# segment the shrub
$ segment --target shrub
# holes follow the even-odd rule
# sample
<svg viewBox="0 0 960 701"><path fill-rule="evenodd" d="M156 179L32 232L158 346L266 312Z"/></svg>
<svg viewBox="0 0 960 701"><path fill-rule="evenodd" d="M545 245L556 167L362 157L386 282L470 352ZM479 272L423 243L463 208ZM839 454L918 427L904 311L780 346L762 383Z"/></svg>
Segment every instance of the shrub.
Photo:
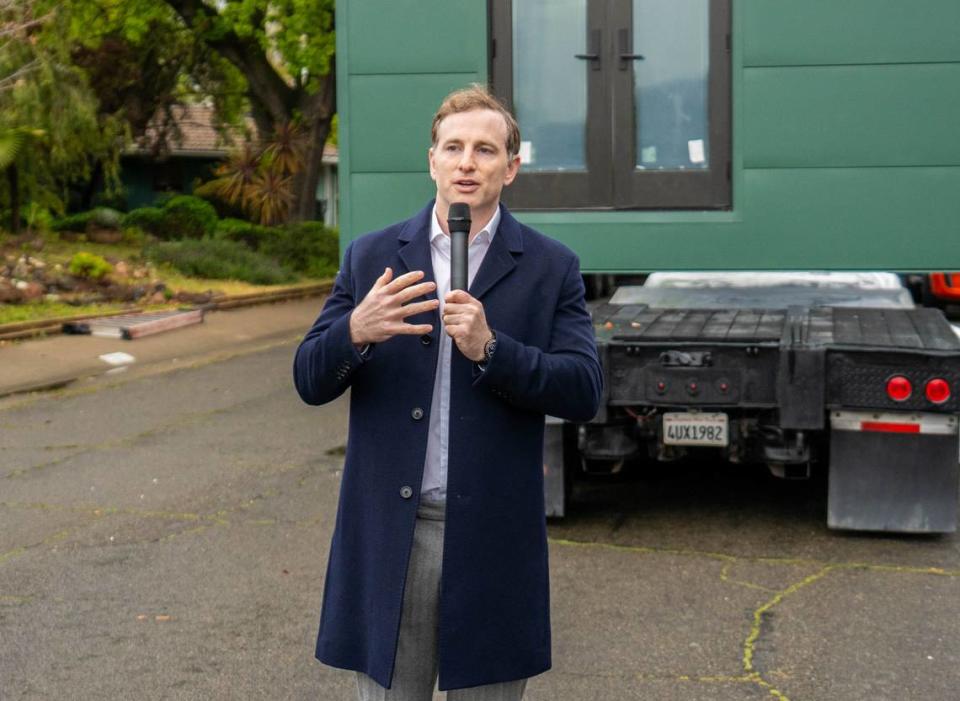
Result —
<svg viewBox="0 0 960 701"><path fill-rule="evenodd" d="M75 276L95 280L99 280L105 276L112 272L113 268L105 259L97 255L81 251L75 254L70 261L68 269L71 274Z"/></svg>
<svg viewBox="0 0 960 701"><path fill-rule="evenodd" d="M86 231L88 224L92 219L94 215L94 211L88 211L67 216L54 220L51 225L52 230L58 232L67 231L81 233Z"/></svg>
<svg viewBox="0 0 960 701"><path fill-rule="evenodd" d="M91 217L89 222L96 226L104 229L119 230L124 218L122 214L116 210L106 207L99 207L90 212Z"/></svg>
<svg viewBox="0 0 960 701"><path fill-rule="evenodd" d="M185 275L214 279L230 279L246 281L256 284L277 284L294 281L296 277L294 273L271 259L250 250L241 243L227 240L209 239L157 243L146 248L144 253L147 258L158 263L168 263Z"/></svg>
<svg viewBox="0 0 960 701"><path fill-rule="evenodd" d="M124 243L140 247L146 244L147 240L146 233L141 228L133 226L134 227L124 226L122 230L122 240Z"/></svg>
<svg viewBox="0 0 960 701"><path fill-rule="evenodd" d="M290 224L273 230L274 235L263 239L260 251L275 258L284 265L296 271L315 277L330 277L337 273L339 258L339 238L336 230L327 229L321 222L310 221Z"/></svg>
<svg viewBox="0 0 960 701"><path fill-rule="evenodd" d="M123 226L126 228L137 228L145 232L158 237L163 237L163 233L165 222L165 214L162 209L155 207L145 207L135 209L128 213L123 220Z"/></svg>
<svg viewBox="0 0 960 701"><path fill-rule="evenodd" d="M264 241L275 235L273 229L239 219L227 218L218 222L215 234L215 238L228 240L243 243L252 250L259 251Z"/></svg>
<svg viewBox="0 0 960 701"><path fill-rule="evenodd" d="M211 204L200 198L187 195L182 195L172 198L164 207L164 223L163 228L166 235L160 237L170 239L177 239L188 238L197 239L212 235L216 229L218 218L215 208Z"/></svg>

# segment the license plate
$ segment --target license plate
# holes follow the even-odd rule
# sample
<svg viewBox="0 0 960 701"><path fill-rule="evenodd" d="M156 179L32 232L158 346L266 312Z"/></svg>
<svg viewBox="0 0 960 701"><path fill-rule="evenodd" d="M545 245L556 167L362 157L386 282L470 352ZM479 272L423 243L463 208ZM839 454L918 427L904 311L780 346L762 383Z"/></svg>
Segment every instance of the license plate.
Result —
<svg viewBox="0 0 960 701"><path fill-rule="evenodd" d="M724 413L685 413L674 412L663 414L663 443L669 445L710 446L727 446L729 441L728 434L728 416Z"/></svg>

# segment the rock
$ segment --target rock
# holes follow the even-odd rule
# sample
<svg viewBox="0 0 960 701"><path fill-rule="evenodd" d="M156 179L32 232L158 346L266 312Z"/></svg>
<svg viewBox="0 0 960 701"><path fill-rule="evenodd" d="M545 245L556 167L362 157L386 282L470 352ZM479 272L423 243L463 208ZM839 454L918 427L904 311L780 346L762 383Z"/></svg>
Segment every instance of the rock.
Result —
<svg viewBox="0 0 960 701"><path fill-rule="evenodd" d="M48 302L55 303L61 301L61 295L53 293L49 293L44 296L44 300Z"/></svg>
<svg viewBox="0 0 960 701"><path fill-rule="evenodd" d="M179 302L194 304L207 304L211 299L211 294L207 292L196 293L181 291L175 295L174 299Z"/></svg>
<svg viewBox="0 0 960 701"><path fill-rule="evenodd" d="M156 292L149 297L149 303L154 304L162 304L167 301L165 295L161 292Z"/></svg>
<svg viewBox="0 0 960 701"><path fill-rule="evenodd" d="M19 303L22 299L22 294L15 286L8 281L0 278L0 304L13 303Z"/></svg>
<svg viewBox="0 0 960 701"><path fill-rule="evenodd" d="M146 268L142 267L138 267L133 269L132 277L136 279L142 279L148 276L150 272Z"/></svg>
<svg viewBox="0 0 960 701"><path fill-rule="evenodd" d="M119 276L129 276L129 267L127 263L121 260L114 264L114 273Z"/></svg>
<svg viewBox="0 0 960 701"><path fill-rule="evenodd" d="M45 289L44 286L36 282L27 282L25 287L21 289L22 294L25 301L30 301L39 299L43 297L45 293Z"/></svg>

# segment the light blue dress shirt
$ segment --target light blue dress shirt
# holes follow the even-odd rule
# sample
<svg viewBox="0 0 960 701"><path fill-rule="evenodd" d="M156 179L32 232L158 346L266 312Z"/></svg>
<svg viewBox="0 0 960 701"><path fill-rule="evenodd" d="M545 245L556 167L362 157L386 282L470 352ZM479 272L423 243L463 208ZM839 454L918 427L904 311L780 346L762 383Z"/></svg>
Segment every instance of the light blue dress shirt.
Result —
<svg viewBox="0 0 960 701"><path fill-rule="evenodd" d="M451 350L454 342L443 329L441 320L438 361L433 390L425 464L421 490L422 498L431 502L445 502L448 467ZM450 237L442 231L434 205L430 237L432 265L440 304L439 313L442 320L445 296L450 290ZM494 215L468 245L468 287L472 282L488 250L501 218L499 206Z"/></svg>

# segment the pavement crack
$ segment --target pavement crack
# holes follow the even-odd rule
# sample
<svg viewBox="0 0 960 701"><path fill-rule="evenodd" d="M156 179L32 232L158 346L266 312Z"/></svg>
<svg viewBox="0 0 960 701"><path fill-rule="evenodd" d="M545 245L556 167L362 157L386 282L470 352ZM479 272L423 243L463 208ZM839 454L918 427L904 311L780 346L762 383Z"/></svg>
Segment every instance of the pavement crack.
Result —
<svg viewBox="0 0 960 701"><path fill-rule="evenodd" d="M56 532L38 542L25 546L21 546L0 554L0 566L32 550L43 547L62 540L71 534L77 528L67 528Z"/></svg>
<svg viewBox="0 0 960 701"><path fill-rule="evenodd" d="M766 680L762 676L754 667L754 655L756 651L756 645L763 631L764 620L771 610L785 599L798 591L815 583L836 569L837 565L828 565L823 567L818 571L794 583L779 591L771 598L754 610L752 623L750 631L744 643L742 659L745 673L753 678L755 682L764 688L774 697L788 701L787 697Z"/></svg>

